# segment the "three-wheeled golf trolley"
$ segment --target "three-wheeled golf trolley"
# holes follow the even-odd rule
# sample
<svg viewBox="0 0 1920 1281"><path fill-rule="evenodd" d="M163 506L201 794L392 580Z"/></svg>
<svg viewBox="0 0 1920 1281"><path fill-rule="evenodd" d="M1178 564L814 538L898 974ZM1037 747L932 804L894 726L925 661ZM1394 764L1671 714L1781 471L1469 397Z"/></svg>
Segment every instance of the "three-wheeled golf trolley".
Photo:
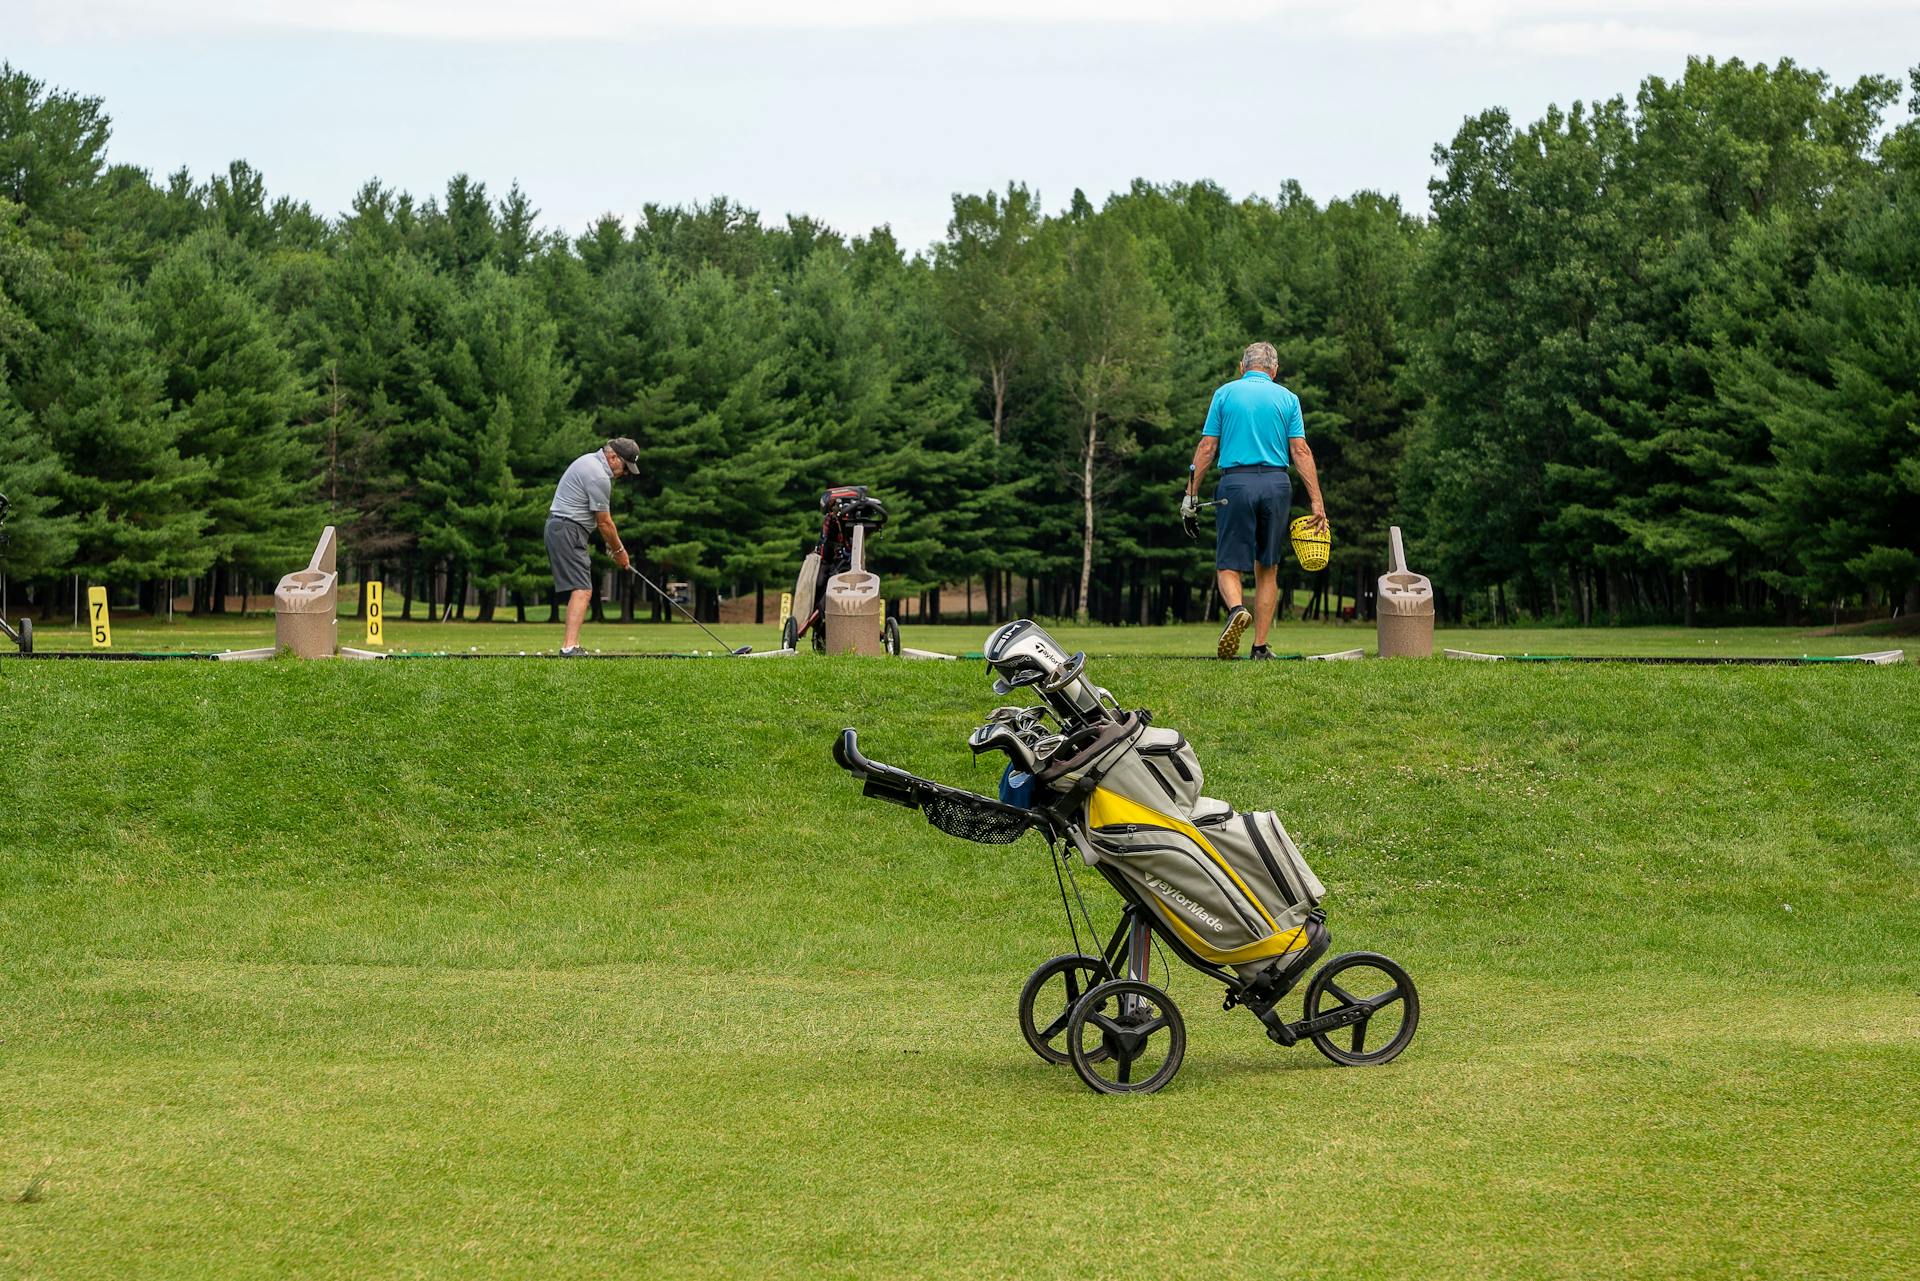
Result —
<svg viewBox="0 0 1920 1281"><path fill-rule="evenodd" d="M998 707L968 740L975 755L996 751L1008 756L999 800L934 782L864 757L851 727L835 741L835 761L864 782L864 794L922 811L933 827L984 844L1007 844L1032 830L1047 839L1075 950L1039 965L1019 996L1019 1027L1032 1050L1049 1063L1069 1064L1089 1087L1105 1093L1148 1093L1165 1087L1179 1069L1187 1045L1183 1017L1166 990L1152 981L1152 941L1227 989L1223 1008L1244 1005L1260 1019L1269 1038L1286 1047L1307 1039L1337 1065L1387 1064L1406 1048L1418 1028L1419 1004L1415 984L1398 962L1375 952L1347 952L1329 959L1307 982L1301 1019L1289 1022L1276 1008L1326 951L1331 939L1320 903L1324 890L1276 816L1269 812L1242 813L1201 793L1202 769L1181 733L1152 725L1150 712L1122 710L1109 692L1086 680L1084 652L1069 656L1036 624L1023 619L995 630L984 649L999 695L1031 687L1042 705ZM1120 919L1097 954L1083 949L1079 922L1085 922L1089 945L1098 939L1065 844L1099 872L1124 901Z"/></svg>
<svg viewBox="0 0 1920 1281"><path fill-rule="evenodd" d="M827 646L825 608L829 580L854 568L855 528L862 528L869 534L885 526L888 511L880 500L870 496L867 486L839 486L826 490L819 501L823 515L821 533L815 548L804 560L795 586L790 615L783 626L781 649L797 649L800 636L811 634L813 651L824 654ZM897 656L901 653L900 631L897 620L888 616L882 624L881 641L886 654Z"/></svg>

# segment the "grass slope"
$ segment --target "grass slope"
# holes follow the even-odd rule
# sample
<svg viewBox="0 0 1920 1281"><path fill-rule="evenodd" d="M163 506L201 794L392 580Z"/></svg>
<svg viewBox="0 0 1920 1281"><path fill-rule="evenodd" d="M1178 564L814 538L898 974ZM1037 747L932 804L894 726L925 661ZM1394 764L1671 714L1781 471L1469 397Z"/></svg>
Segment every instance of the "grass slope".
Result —
<svg viewBox="0 0 1920 1281"><path fill-rule="evenodd" d="M1425 1019L1412 1050L1385 1070L1335 1070L1308 1047L1282 1051L1189 971L1172 977L1192 1038L1180 1078L1153 1099L1100 1099L1023 1047L1012 1016L1020 980L1067 943L1043 846L969 846L869 800L827 761L832 732L856 723L873 755L986 789L960 738L992 700L977 664L793 663L0 666L0 1276L729 1275L1914 1276L1913 1138L1920 1101L1919 678L1900 669L1578 669L1433 663L1240 668L1114 659L1095 675L1196 740L1212 795L1281 809L1328 885L1336 946L1389 950L1420 979Z"/></svg>

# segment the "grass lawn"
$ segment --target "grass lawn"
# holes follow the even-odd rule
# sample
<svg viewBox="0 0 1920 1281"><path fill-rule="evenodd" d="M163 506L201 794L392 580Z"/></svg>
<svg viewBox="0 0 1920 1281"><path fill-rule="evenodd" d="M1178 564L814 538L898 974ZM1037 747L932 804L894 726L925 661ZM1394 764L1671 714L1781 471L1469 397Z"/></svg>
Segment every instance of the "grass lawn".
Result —
<svg viewBox="0 0 1920 1281"><path fill-rule="evenodd" d="M970 846L860 794L827 758L832 733L854 723L871 754L963 785L992 786L961 740L993 699L977 663L0 664L0 1276L27 1278L261 1276L1615 1276L1911 1277L1920 1273L1914 1118L1920 1114L1920 675L1911 668L1638 668L1447 664L1212 665L1117 658L1091 674L1196 742L1213 796L1281 809L1327 886L1336 947L1389 951L1421 982L1423 1025L1410 1051L1386 1069L1335 1069L1307 1046L1282 1051L1191 971L1172 975L1191 1041L1180 1077L1156 1097L1101 1098L1027 1051L1013 1020L1020 981L1068 943L1043 845Z"/></svg>
<svg viewBox="0 0 1920 1281"><path fill-rule="evenodd" d="M1502 654L1789 657L1849 654L1904 647L1912 660L1920 657L1920 635L1903 635L1884 624L1845 629L1776 627L1683 628L1679 626L1570 628L1522 627L1439 630L1435 646ZM551 653L561 645L562 627L546 623L407 622L389 618L385 649L397 653ZM179 616L171 623L130 616L113 624L114 649L139 652L216 651L273 645L272 616L197 618ZM1143 627L1077 626L1066 624L1050 628L1064 643L1097 656L1210 656L1219 628L1202 624ZM715 649L712 639L688 623L588 624L582 644L599 653L682 653ZM1357 648L1377 651L1375 627L1368 623L1287 623L1276 624L1271 642L1278 654L1317 654ZM990 628L986 623L925 625L908 621L901 632L906 646L959 655L978 653ZM731 647L778 648L778 629L773 625L728 624L711 628ZM89 631L55 623L36 626L36 648L43 650L91 649ZM341 644L364 646L364 624L348 616L338 622Z"/></svg>

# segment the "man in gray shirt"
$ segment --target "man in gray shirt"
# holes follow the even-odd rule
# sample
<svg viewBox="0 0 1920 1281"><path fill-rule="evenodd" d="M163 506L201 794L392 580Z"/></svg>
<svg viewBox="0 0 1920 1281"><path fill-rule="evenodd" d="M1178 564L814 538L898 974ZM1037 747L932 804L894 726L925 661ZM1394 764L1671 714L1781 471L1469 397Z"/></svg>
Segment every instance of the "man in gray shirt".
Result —
<svg viewBox="0 0 1920 1281"><path fill-rule="evenodd" d="M625 437L609 439L602 448L581 456L569 465L557 485L544 535L556 591L568 595L562 656L583 656L578 637L591 600L593 585L588 538L597 527L604 547L622 570L631 562L609 514L612 480L619 475L637 476L639 452L636 442Z"/></svg>

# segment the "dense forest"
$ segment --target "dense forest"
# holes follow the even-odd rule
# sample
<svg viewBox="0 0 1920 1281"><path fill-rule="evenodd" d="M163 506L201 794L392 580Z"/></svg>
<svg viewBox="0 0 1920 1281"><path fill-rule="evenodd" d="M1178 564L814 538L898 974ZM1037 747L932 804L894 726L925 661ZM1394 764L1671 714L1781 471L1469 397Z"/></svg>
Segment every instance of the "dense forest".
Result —
<svg viewBox="0 0 1920 1281"><path fill-rule="evenodd" d="M541 522L565 462L612 434L641 443L643 477L617 490L615 518L642 564L693 583L709 616L722 595L779 591L817 530L820 489L866 482L894 514L872 549L889 590L939 612L941 585L967 583L987 609L1144 623L1199 616L1211 603L1211 547L1184 539L1174 509L1208 400L1250 340L1272 341L1303 404L1335 535L1332 587L1362 602L1397 522L1452 618L1785 618L1920 606L1920 128L1892 79L1837 85L1814 69L1694 60L1679 80L1645 79L1636 94L1519 123L1490 108L1436 148L1427 217L1371 192L1319 205L1292 183L1238 201L1210 183L1138 184L1096 206L1078 191L1054 213L1027 187L956 196L946 237L920 252L881 229L852 236L797 215L775 223L728 200L607 215L576 236L543 228L531 194L458 177L424 200L370 180L337 218L280 196L243 160L205 181L109 164L105 104L0 67L0 490L14 502L0 559L14 603L68 609L76 576L147 607L184 580L204 610L302 563L320 525L337 522L347 558L419 608L548 615Z"/></svg>

